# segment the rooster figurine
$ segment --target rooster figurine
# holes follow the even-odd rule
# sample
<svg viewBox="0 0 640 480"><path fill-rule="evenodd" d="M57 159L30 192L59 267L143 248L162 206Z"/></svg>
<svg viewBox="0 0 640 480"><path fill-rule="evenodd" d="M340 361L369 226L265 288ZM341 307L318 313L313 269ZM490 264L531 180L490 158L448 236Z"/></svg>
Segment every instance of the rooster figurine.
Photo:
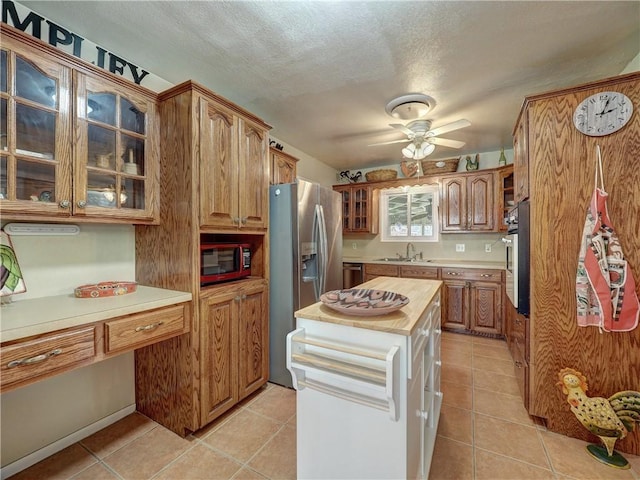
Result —
<svg viewBox="0 0 640 480"><path fill-rule="evenodd" d="M640 422L640 392L634 391L624 391L618 392L608 398L596 397L591 398L586 395L588 388L586 377L580 372L571 368L564 368L558 374L563 393L567 395L567 402L571 405L571 410L584 427L592 433L600 438L605 448L600 445L588 445L587 449L591 455L601 462L611 466L623 469L631 468L628 461L614 449L615 441L623 438L634 429L635 422Z"/></svg>

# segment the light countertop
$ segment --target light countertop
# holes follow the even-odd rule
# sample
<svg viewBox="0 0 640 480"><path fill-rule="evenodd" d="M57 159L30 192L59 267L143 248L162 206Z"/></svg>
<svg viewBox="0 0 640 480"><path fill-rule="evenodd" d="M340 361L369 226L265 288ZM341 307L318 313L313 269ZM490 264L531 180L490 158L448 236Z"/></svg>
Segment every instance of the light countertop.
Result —
<svg viewBox="0 0 640 480"><path fill-rule="evenodd" d="M296 318L302 318L355 327L392 333L408 336L412 334L421 316L441 287L442 282L438 280L384 277L378 277L359 286L356 288L385 290L404 295L409 298L409 303L397 311L385 315L366 317L362 317L342 314L326 306L321 301L295 312Z"/></svg>
<svg viewBox="0 0 640 480"><path fill-rule="evenodd" d="M378 264L401 265L435 267L464 268L491 269L505 270L505 262L460 260L450 259L430 259L411 261L399 261L391 259L387 261L378 259L382 257L351 257L343 256L343 262Z"/></svg>
<svg viewBox="0 0 640 480"><path fill-rule="evenodd" d="M99 298L76 298L73 294L44 297L20 301L16 299L13 303L1 306L0 335L0 341L4 342L106 320L120 316L142 312L189 301L193 298L191 293L138 285L136 292L119 296Z"/></svg>

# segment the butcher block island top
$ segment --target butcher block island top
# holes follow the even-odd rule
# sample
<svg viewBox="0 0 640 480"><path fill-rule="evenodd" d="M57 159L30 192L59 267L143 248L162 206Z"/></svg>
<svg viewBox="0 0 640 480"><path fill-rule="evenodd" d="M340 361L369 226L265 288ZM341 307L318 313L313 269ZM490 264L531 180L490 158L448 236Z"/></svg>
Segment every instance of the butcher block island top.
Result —
<svg viewBox="0 0 640 480"><path fill-rule="evenodd" d="M409 336L413 334L421 316L438 292L442 282L438 280L434 280L388 277L378 277L355 287L361 289L371 289L388 291L400 294L409 298L409 303L397 311L383 315L366 317L349 315L340 313L323 304L322 302L318 302L295 312L296 318L302 318L336 324Z"/></svg>

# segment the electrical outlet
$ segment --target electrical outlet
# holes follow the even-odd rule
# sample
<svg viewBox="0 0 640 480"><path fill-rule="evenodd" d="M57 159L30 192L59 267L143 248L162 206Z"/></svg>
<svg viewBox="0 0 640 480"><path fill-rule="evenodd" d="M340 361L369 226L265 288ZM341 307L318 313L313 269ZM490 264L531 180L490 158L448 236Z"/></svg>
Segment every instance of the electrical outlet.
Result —
<svg viewBox="0 0 640 480"><path fill-rule="evenodd" d="M356 250L357 248L357 244L358 243L354 242L352 244L352 249Z"/></svg>
<svg viewBox="0 0 640 480"><path fill-rule="evenodd" d="M465 244L456 244L456 252L464 252L465 250Z"/></svg>
<svg viewBox="0 0 640 480"><path fill-rule="evenodd" d="M492 249L492 244L485 244L485 252L487 253L491 253Z"/></svg>

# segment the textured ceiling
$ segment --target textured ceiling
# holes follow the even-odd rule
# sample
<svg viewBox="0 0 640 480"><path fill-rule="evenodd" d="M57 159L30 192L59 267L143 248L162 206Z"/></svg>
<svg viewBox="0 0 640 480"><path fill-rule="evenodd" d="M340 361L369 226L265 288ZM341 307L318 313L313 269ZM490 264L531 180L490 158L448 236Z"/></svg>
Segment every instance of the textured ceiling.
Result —
<svg viewBox="0 0 640 480"><path fill-rule="evenodd" d="M372 143L403 139L403 134L387 125L399 122L385 113L384 107L392 98L409 93L424 93L436 99L436 106L427 116L435 127L466 117L473 125L442 136L467 142L461 151L438 146L430 158L434 159L512 147L511 133L524 96L619 74L640 51L640 1L565 2L411 1L275 1L198 2L194 1L20 1L18 2L172 83L193 79L258 115L274 127L271 135L338 169L385 165L401 161L402 144L368 147Z"/></svg>

